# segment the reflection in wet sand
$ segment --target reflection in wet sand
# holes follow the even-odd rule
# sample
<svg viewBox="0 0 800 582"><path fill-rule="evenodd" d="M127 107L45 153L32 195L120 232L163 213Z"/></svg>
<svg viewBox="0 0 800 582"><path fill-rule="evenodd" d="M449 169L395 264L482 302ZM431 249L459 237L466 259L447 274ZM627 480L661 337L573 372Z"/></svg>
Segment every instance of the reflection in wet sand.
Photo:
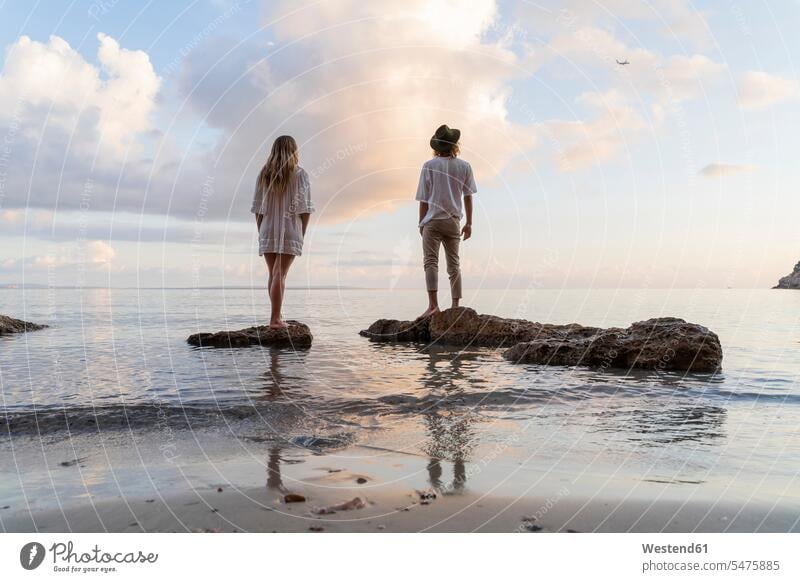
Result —
<svg viewBox="0 0 800 582"><path fill-rule="evenodd" d="M427 467L431 489L445 493L460 492L466 484L466 462L475 445L475 433L472 426L476 418L470 409L457 404L451 404L453 396L458 395L463 389L463 385L469 383L469 378L464 372L462 365L464 360L475 359L475 355L471 355L456 351L429 349L427 353L428 361L420 381L422 387L439 395L439 400L431 399L431 403L424 412L423 418L427 429L428 438L421 448L430 456ZM453 465L453 477L449 485L442 482L442 461L451 461Z"/></svg>
<svg viewBox="0 0 800 582"><path fill-rule="evenodd" d="M284 494L287 490L283 483L282 479L280 466L281 458L281 449L278 447L273 447L269 449L267 471L268 476L266 485L268 489L276 490Z"/></svg>

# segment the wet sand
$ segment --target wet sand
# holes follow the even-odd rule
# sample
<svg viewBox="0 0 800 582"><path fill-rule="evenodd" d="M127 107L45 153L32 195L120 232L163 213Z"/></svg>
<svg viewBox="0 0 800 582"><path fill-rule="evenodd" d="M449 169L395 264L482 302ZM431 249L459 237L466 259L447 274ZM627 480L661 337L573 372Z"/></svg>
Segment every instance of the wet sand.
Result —
<svg viewBox="0 0 800 582"><path fill-rule="evenodd" d="M263 486L237 485L235 477L242 474L229 460L206 468L212 471L200 475L196 467L184 468L185 481L157 487L150 495L143 489L115 496L93 493L62 500L60 509L51 499L17 504L0 511L2 529L12 532L351 532L517 532L526 533L577 532L707 532L798 531L797 512L788 507L780 508L765 504L737 504L729 501L693 500L684 495L665 495L674 485L650 484L652 494L622 499L576 492L575 484L545 483L523 495L509 495L502 488L503 475L495 474L497 488L473 487L456 477L436 488L430 486L431 462L414 456L355 447L330 454L313 454L296 463L267 463ZM55 479L75 478L80 462L53 472ZM288 494L304 497L305 501L286 503ZM321 510L348 503L356 508ZM253 474L241 480L252 483ZM253 467L251 458L243 466Z"/></svg>

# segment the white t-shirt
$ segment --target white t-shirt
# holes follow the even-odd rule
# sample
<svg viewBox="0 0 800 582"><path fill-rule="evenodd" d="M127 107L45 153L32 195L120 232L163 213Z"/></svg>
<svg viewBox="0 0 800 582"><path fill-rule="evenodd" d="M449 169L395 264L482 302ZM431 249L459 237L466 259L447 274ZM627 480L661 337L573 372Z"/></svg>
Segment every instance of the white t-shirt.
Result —
<svg viewBox="0 0 800 582"><path fill-rule="evenodd" d="M433 219L437 219L453 217L462 218L462 197L471 195L477 192L477 188L470 163L458 158L437 156L425 162L422 168L415 200L428 203L428 211L418 226L422 226Z"/></svg>

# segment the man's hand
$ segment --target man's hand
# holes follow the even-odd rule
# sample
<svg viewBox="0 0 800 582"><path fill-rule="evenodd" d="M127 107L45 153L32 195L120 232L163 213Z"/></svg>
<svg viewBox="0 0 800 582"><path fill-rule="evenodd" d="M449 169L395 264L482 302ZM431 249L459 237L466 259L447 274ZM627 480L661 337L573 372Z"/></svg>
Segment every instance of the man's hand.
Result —
<svg viewBox="0 0 800 582"><path fill-rule="evenodd" d="M468 240L471 236L472 232L472 228L471 224L465 224L461 231L461 233L463 236L463 240Z"/></svg>

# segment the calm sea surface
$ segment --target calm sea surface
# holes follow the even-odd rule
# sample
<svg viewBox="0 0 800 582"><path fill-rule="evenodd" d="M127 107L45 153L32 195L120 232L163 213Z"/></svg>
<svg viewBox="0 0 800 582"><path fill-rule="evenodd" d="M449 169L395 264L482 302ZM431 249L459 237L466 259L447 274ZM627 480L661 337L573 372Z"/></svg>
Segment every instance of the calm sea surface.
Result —
<svg viewBox="0 0 800 582"><path fill-rule="evenodd" d="M421 454L453 464L457 479L463 465L501 456L516 464L534 462L548 472L575 471L658 482L705 484L755 500L800 499L800 292L769 290L481 290L464 302L481 312L546 322L618 327L655 316L676 316L705 325L719 334L724 350L723 371L714 376L595 370L510 364L492 349L422 349L418 346L374 344L357 334L378 317L412 318L424 309L423 293L401 290L289 290L284 315L310 324L315 337L312 349L195 349L184 342L189 333L244 327L265 322L268 301L263 291L234 289L52 290L0 290L0 313L51 325L48 330L0 338L0 448L18 440L72 434L175 426L175 430L216 427L249 438L284 440L311 447L358 443Z"/></svg>

